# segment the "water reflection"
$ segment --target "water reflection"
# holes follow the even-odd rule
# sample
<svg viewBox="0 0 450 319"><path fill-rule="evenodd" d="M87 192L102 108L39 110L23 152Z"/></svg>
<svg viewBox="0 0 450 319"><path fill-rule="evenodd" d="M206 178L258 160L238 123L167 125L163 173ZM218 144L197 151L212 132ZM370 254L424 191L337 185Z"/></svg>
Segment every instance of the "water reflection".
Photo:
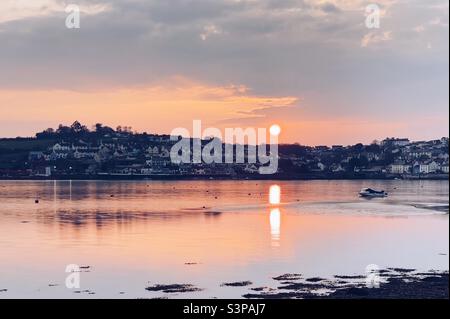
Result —
<svg viewBox="0 0 450 319"><path fill-rule="evenodd" d="M201 292L176 296L190 298L241 298L244 291L239 288L225 289L219 283L249 280L262 287L277 287L271 277L285 273L301 273L307 277L360 274L372 262L388 266L423 269L448 269L448 215L409 217L409 213L420 212L427 215L430 210L420 210L406 204L429 203L448 205L448 182L373 181L374 187L386 189L392 193L388 203L360 201L355 195L368 181L278 181L193 181L173 182L141 181L137 182L105 181L44 181L0 181L0 287L9 289L1 297L65 298L84 297L65 288L64 281L66 264L92 265L92 272L83 274L82 285L98 294L92 297L107 298L121 298L120 291L124 291L127 298L152 298L145 289L149 281L154 284L189 283L206 290ZM393 214L401 214L409 218L383 218ZM50 283L58 283L59 287L49 287ZM297 204L301 193L302 204Z"/></svg>
<svg viewBox="0 0 450 319"><path fill-rule="evenodd" d="M9 208L1 207L27 222L33 219L44 225L51 225L57 223L62 227L67 226L77 228L95 225L98 229L107 226L113 228L118 225L131 224L137 221L142 222L164 221L187 218L201 220L205 218L211 221L220 217L222 212L211 208L218 203L218 198L222 196L223 188L213 192L204 192L205 187L192 183L176 183L118 182L56 181L44 182L8 183L9 193L4 192L0 193L0 199L6 199ZM0 217L4 211L0 209ZM199 189L204 190L199 194ZM35 199L39 200L36 204Z"/></svg>
<svg viewBox="0 0 450 319"><path fill-rule="evenodd" d="M270 185L269 196L269 203L272 205L276 205L280 204L281 198L281 189L279 185L272 185L271 187Z"/></svg>
<svg viewBox="0 0 450 319"><path fill-rule="evenodd" d="M271 232L272 246L278 247L279 245L280 235L281 217L281 213L279 209L275 208L276 209L271 209L270 214L270 222Z"/></svg>
<svg viewBox="0 0 450 319"><path fill-rule="evenodd" d="M270 229L272 245L274 247L279 247L280 236L281 232L281 210L277 207L272 207L270 210L270 218L269 216L270 224ZM269 204L272 206L278 206L281 202L281 189L279 185L271 185L269 191Z"/></svg>

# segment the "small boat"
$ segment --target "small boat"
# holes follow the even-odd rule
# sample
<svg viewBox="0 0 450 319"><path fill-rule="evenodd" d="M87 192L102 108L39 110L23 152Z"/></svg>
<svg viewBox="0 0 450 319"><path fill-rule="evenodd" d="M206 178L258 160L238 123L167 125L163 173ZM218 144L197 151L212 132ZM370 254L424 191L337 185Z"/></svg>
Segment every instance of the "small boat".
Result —
<svg viewBox="0 0 450 319"><path fill-rule="evenodd" d="M362 197L373 198L377 197L378 198L383 198L388 196L388 193L383 190L379 191L374 190L370 188L365 188L360 191L359 194Z"/></svg>

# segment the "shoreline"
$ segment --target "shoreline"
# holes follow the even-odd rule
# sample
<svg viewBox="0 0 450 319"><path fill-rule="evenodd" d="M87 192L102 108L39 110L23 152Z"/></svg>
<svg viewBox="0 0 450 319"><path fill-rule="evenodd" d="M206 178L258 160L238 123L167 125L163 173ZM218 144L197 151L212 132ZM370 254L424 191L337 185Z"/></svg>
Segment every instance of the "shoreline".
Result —
<svg viewBox="0 0 450 319"><path fill-rule="evenodd" d="M380 269L377 275L380 282L373 287L367 286L366 280L367 276L363 275L341 276L335 275L333 279L325 279L317 277L304 279L299 275L286 274L274 279L280 282L280 286L275 289L268 289L265 287L250 289L254 292L242 296L247 299L449 299L449 275L448 271L440 271L430 270L426 272L419 272L415 269L394 268ZM371 286L375 283L370 280Z"/></svg>
<svg viewBox="0 0 450 319"><path fill-rule="evenodd" d="M231 289L236 289L236 299L244 300L303 299L449 299L449 270L438 270L420 271L415 269L401 268L385 268L374 273L359 275L335 275L331 278L311 277L305 277L301 274L289 273L270 278L275 284L276 288L255 285L251 280L232 282L216 282L216 286ZM142 285L142 295L137 299L166 299L179 298L185 296L186 301L197 297L183 294L195 294L210 289L211 287L200 286L190 283L178 283L174 282L162 283L148 283ZM88 297L97 298L103 293L94 288L86 287L71 291L75 295L82 295L84 299ZM12 291L11 287L0 286L0 297L8 299L8 294ZM118 298L126 298L132 291L118 289ZM54 289L64 285L60 283L52 282L48 284L49 289ZM214 296L206 299L223 299L220 297Z"/></svg>
<svg viewBox="0 0 450 319"><path fill-rule="evenodd" d="M63 180L116 181L147 181L151 180L156 181L193 181L198 180L202 181L207 180L243 181L248 180L252 181L255 180L293 181L299 181L330 180L334 181L347 180L379 180L383 181L390 180L421 181L426 181L430 180L441 181L449 180L449 175L424 176L420 176L412 178L404 178L392 176L356 176L352 175L340 176L323 176L313 175L293 176L289 174L283 175L248 175L236 177L232 177L225 175L187 175L183 176L179 175L107 175L100 174L98 175L55 175L50 177L46 176L0 176L0 181L46 181Z"/></svg>

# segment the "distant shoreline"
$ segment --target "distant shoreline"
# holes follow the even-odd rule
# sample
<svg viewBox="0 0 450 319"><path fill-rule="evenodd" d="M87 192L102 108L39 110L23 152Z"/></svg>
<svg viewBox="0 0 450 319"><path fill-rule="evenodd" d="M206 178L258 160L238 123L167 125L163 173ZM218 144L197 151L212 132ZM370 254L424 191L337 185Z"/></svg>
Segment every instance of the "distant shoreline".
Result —
<svg viewBox="0 0 450 319"><path fill-rule="evenodd" d="M149 175L116 175L101 174L97 175L55 175L50 177L44 176L0 176L0 180L45 180L49 181L56 180L86 180L99 181L104 180L131 181L148 180L163 181L167 180L176 181L207 180L225 180L234 181L257 180L278 180L282 181L311 180L412 180L449 180L449 175L444 174L429 176L417 176L405 178L392 176L371 176L363 175L353 176L349 175L333 176L323 176L312 174L307 174L299 176L295 176L287 174L267 175L249 175L236 177L232 177L227 175Z"/></svg>

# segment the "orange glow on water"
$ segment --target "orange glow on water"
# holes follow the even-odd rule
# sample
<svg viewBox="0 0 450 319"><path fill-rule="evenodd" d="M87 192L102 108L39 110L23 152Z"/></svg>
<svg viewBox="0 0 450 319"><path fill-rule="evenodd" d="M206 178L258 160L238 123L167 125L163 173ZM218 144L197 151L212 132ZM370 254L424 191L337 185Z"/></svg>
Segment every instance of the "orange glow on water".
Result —
<svg viewBox="0 0 450 319"><path fill-rule="evenodd" d="M279 243L281 231L281 212L279 208L271 208L270 211L269 221L270 223L270 229L272 244L272 246L277 247L279 246ZM281 187L278 185L271 185L269 191L269 203L272 205L279 205L281 201Z"/></svg>
<svg viewBox="0 0 450 319"><path fill-rule="evenodd" d="M270 210L270 224L271 232L272 246L279 246L280 235L281 231L281 213L279 209L275 208Z"/></svg>

